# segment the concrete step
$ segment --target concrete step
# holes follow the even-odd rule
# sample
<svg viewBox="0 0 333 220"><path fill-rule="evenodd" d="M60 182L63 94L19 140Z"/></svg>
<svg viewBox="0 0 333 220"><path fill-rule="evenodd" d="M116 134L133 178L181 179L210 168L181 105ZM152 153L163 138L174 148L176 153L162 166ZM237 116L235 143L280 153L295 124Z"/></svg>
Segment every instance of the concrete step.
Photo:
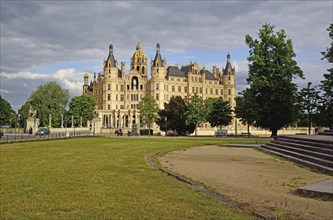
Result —
<svg viewBox="0 0 333 220"><path fill-rule="evenodd" d="M270 143L267 143L267 145L274 146L280 149L283 149L296 152L307 155L324 159L329 161L333 161L333 151L329 153L325 152L326 153L316 151L317 149L318 148L309 146L301 145L297 145L297 147L290 143L282 142L282 143L278 141L274 141Z"/></svg>
<svg viewBox="0 0 333 220"><path fill-rule="evenodd" d="M292 137L284 136L280 136L275 139L275 140L282 141L299 144L306 145L314 146L317 147L322 148L333 149L333 142L328 141L318 140L309 139Z"/></svg>
<svg viewBox="0 0 333 220"><path fill-rule="evenodd" d="M280 156L287 159L303 165L312 169L314 169L320 171L324 173L327 173L331 175L333 174L333 168L331 167L326 166L313 162L299 158L289 155L284 154L266 147L265 145L261 145L263 146L256 148L265 152L271 153L271 154Z"/></svg>
<svg viewBox="0 0 333 220"><path fill-rule="evenodd" d="M327 160L320 158L304 154L296 152L290 150L280 149L279 147L270 145L263 145L260 147L264 148L268 148L273 151L276 151L280 153L298 158L309 161L326 166L331 167L333 170L333 161ZM272 144L271 142L270 144Z"/></svg>
<svg viewBox="0 0 333 220"><path fill-rule="evenodd" d="M314 146L309 144L301 144L293 142L288 141L284 139L283 140L279 139L277 139L272 142L277 144L290 146L301 149L305 149L309 150L326 154L331 155L333 156L333 148L325 146L323 147Z"/></svg>

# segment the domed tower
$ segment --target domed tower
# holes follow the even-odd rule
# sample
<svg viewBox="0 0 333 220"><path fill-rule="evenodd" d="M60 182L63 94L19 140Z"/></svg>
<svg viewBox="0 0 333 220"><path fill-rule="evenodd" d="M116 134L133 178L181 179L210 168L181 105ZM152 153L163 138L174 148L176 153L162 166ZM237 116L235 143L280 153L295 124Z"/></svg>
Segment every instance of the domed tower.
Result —
<svg viewBox="0 0 333 220"><path fill-rule="evenodd" d="M138 43L136 47L136 49L132 55L131 60L131 70L135 70L143 77L147 78L147 57L146 55L141 48L140 41L138 41Z"/></svg>
<svg viewBox="0 0 333 220"><path fill-rule="evenodd" d="M235 68L232 67L230 60L230 55L228 52L227 59L227 63L225 68L223 68L222 75L222 81L224 88L223 98L224 100L229 102L230 106L234 109L235 105L236 105L235 100L236 95L235 76L235 72L236 74Z"/></svg>

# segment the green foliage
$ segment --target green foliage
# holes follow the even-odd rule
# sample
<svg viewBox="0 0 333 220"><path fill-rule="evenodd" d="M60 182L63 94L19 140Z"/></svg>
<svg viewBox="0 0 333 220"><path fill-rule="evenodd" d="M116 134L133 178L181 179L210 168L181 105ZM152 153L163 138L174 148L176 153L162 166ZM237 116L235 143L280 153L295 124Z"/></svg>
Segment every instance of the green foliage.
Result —
<svg viewBox="0 0 333 220"><path fill-rule="evenodd" d="M11 127L15 127L16 119L16 115L15 111L12 108L9 102L0 95L0 126L5 125L10 125Z"/></svg>
<svg viewBox="0 0 333 220"><path fill-rule="evenodd" d="M79 124L81 119L80 119L82 115L82 118L83 126L87 126L87 120L89 120L93 118L93 113L96 105L96 101L95 100L92 96L87 95L83 95L79 96L73 97L69 104L69 109L67 113L67 121L70 121L72 116L74 116L74 120L76 121L76 124Z"/></svg>
<svg viewBox="0 0 333 220"><path fill-rule="evenodd" d="M157 125L159 125L160 129L165 132L169 130L170 129L174 131L175 130L177 131L178 135L185 135L188 133L193 133L193 132L195 128L195 124L191 124L187 125L186 123L186 119L185 112L187 111L188 107L184 100L179 96L172 96L169 102L168 103L164 103L164 109L159 111L158 113L158 117L156 121Z"/></svg>
<svg viewBox="0 0 333 220"><path fill-rule="evenodd" d="M272 131L272 136L276 136L278 130L296 120L297 116L297 86L292 82L292 78L303 77L303 71L297 66L297 62L293 59L296 55L294 51L291 39L286 39L286 35L284 30L274 33L274 26L265 23L259 31L259 39L254 39L246 34L245 40L250 49L248 58L249 64L249 74L247 80L250 86L250 90L249 94L254 103L249 103L252 107L249 108L255 109L255 119L254 125Z"/></svg>
<svg viewBox="0 0 333 220"><path fill-rule="evenodd" d="M319 116L318 121L321 125L331 127L329 128L333 129L333 67L327 69L328 73L324 74L324 79L319 86L322 92L322 94L320 100L320 105L318 109L319 111ZM329 28L327 30L329 31L329 35L331 39L331 44L329 48L327 48L326 52L322 52L323 56L323 59L327 59L329 63L333 64L333 24L331 24Z"/></svg>
<svg viewBox="0 0 333 220"><path fill-rule="evenodd" d="M253 94L249 94L253 91L248 89L247 89L243 91L242 90L241 96L237 96L236 99L236 106L235 111L237 119L238 118L240 118L240 120L243 124L247 124L250 125L254 124L256 116L256 108L257 110L256 102L253 100L254 96Z"/></svg>
<svg viewBox="0 0 333 220"><path fill-rule="evenodd" d="M60 127L61 123L61 116L67 113L65 109L68 103L69 98L69 94L68 90L62 89L60 85L55 82L51 82L38 86L36 91L34 91L26 102L21 108L19 112L24 119L28 118L28 113L30 106L37 111L37 117L40 121L40 126L43 127L48 126L49 120L49 114L53 115L52 116L52 126L56 127Z"/></svg>
<svg viewBox="0 0 333 220"><path fill-rule="evenodd" d="M139 103L139 107L138 108L140 112L140 114L141 120L143 124L148 126L150 132L150 126L157 118L157 113L159 109L155 99L151 96L149 95L145 95ZM150 133L149 134L150 136Z"/></svg>
<svg viewBox="0 0 333 220"><path fill-rule="evenodd" d="M207 120L210 124L212 127L219 126L220 126L220 130L222 127L222 125L228 125L232 120L232 115L231 117L232 111L232 110L228 102L223 101L223 100L221 97L217 99L213 99L212 102L210 101L208 101L208 106L211 104L211 107L208 107L210 109L207 114Z"/></svg>
<svg viewBox="0 0 333 220"><path fill-rule="evenodd" d="M206 117L207 114L206 109L204 102L201 97L200 97L196 94L194 94L190 99L188 105L188 109L185 114L186 118L186 123L187 125L191 124L195 124L196 125L195 134L197 137L197 130L198 124L205 121Z"/></svg>
<svg viewBox="0 0 333 220"><path fill-rule="evenodd" d="M309 135L310 133L311 125L313 121L318 107L319 95L319 91L316 90L316 87L312 87L311 84L313 83L309 82L307 86L308 87L303 88L299 93L300 105L302 118L306 118L307 125L309 129L308 128Z"/></svg>

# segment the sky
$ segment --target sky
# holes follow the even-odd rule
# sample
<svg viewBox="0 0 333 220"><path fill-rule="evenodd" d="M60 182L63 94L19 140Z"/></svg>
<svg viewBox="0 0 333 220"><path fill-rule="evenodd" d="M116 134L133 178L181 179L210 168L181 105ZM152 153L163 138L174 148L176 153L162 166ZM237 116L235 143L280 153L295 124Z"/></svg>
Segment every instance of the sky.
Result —
<svg viewBox="0 0 333 220"><path fill-rule="evenodd" d="M245 34L258 39L258 31L265 22L275 26L275 31L285 30L288 38L292 40L296 55L295 59L305 75L306 79L294 79L300 89L310 82L317 86L331 64L322 59L321 53L331 44L327 29L332 22L333 0L281 1L248 0L240 1L192 1L188 0L178 1L84 1L42 0L36 1L0 0L0 93L11 105L16 112L22 106L37 87L51 81L56 81L65 89L69 90L71 98L82 94L83 76L87 69L91 80L94 72L102 72L103 61L108 55L108 45L112 42L116 59L120 62L126 62L126 70L130 65L130 59L139 39L148 59L154 58L156 43L160 43L162 57L166 59L168 65L174 64L185 65L192 61L209 70L215 65L221 70L226 64L226 55L230 52L232 65L236 68L237 92L243 91L247 83L249 47L245 44Z"/></svg>

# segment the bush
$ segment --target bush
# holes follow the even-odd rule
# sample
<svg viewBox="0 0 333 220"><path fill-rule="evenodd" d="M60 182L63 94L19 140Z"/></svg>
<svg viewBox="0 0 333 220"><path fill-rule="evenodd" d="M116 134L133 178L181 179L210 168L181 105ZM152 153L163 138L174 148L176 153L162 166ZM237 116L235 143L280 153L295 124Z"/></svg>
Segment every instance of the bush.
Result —
<svg viewBox="0 0 333 220"><path fill-rule="evenodd" d="M149 129L141 129L140 131L140 135L149 135ZM153 131L154 130L150 129L150 135L153 135Z"/></svg>

